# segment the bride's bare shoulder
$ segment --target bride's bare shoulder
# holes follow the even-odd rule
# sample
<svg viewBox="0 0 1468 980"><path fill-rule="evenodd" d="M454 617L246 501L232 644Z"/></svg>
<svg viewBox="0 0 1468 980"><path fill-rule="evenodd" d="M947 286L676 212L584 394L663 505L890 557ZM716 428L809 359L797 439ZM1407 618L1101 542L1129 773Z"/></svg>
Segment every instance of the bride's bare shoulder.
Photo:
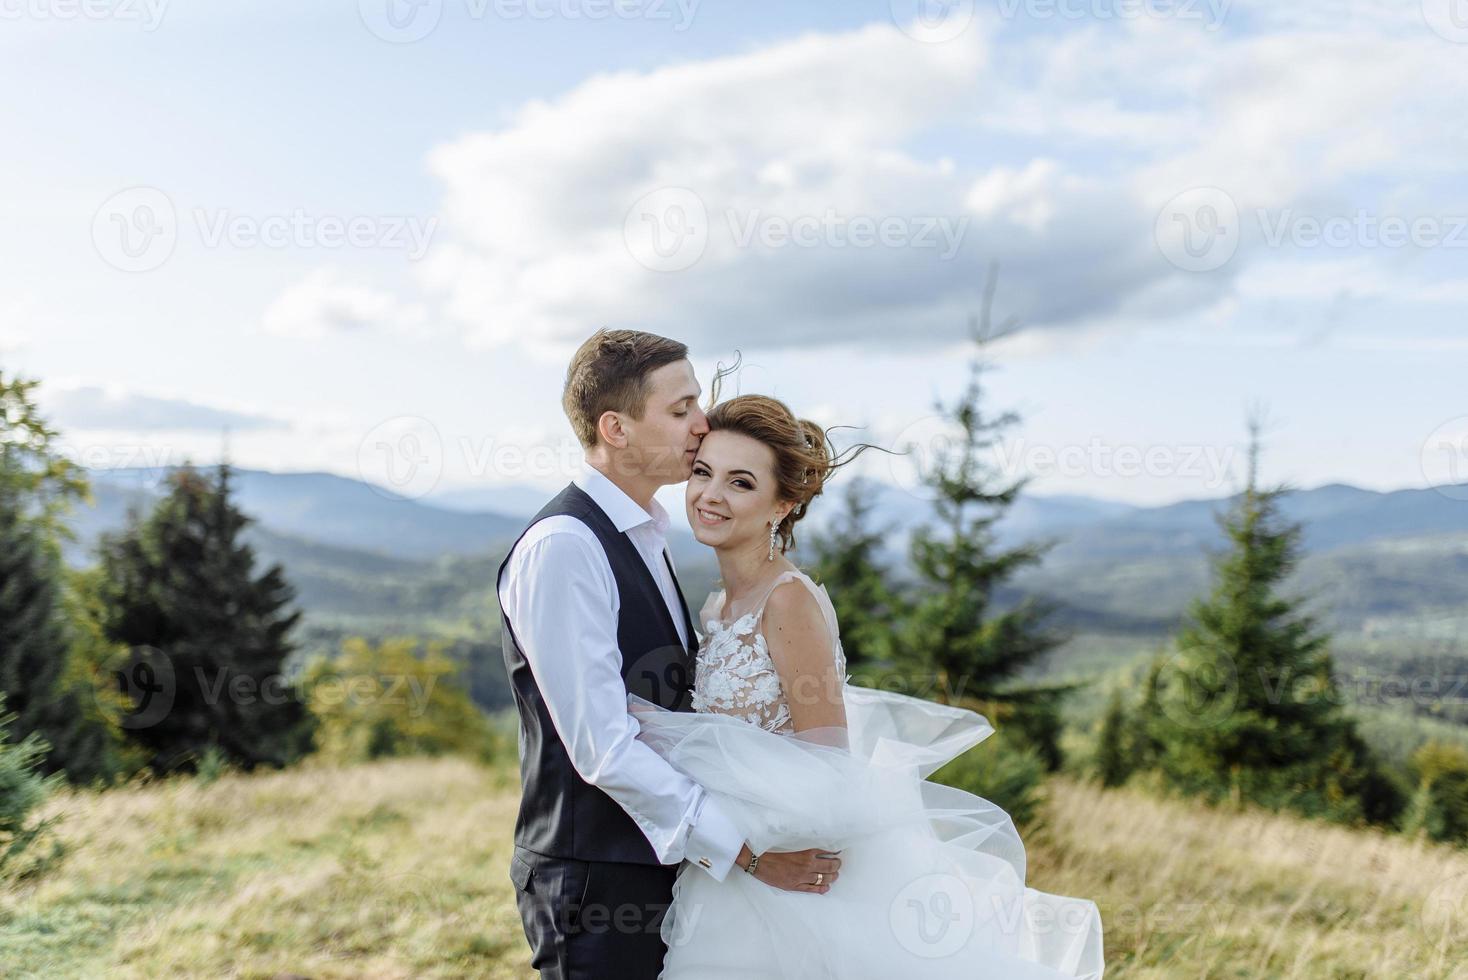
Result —
<svg viewBox="0 0 1468 980"><path fill-rule="evenodd" d="M809 579L797 571L774 586L765 603L763 611L763 626L767 639L774 639L774 634L783 633L795 636L808 632L814 635L825 636L826 624L820 605L809 584Z"/></svg>

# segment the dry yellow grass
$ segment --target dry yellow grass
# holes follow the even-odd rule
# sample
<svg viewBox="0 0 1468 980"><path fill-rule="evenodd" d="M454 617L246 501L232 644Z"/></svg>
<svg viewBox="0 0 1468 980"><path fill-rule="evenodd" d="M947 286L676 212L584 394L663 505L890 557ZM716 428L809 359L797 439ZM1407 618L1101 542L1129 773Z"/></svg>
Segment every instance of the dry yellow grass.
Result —
<svg viewBox="0 0 1468 980"><path fill-rule="evenodd" d="M221 779L208 785L182 780L100 794L66 792L50 803L69 851L62 864L39 881L0 886L0 974L9 977L271 977L291 974L316 978L528 977L524 943L506 872L515 802L514 775L457 759L404 760L344 768L318 768ZM1048 891L1092 897L1101 905L1111 978L1376 978L1440 980L1468 977L1468 853L1272 815L1213 812L1131 791L1109 792L1059 779L1051 785L1043 832L1029 835L1031 884Z"/></svg>
<svg viewBox="0 0 1468 980"><path fill-rule="evenodd" d="M1136 790L1104 791L1092 785L1055 780L1045 809L1046 831L1030 842L1032 882L1045 890L1091 897L1100 904L1106 936L1108 978L1131 980L1162 978L1375 978L1398 980L1460 980L1468 977L1468 852L1380 833L1359 831L1279 814L1205 809L1183 801L1158 799Z"/></svg>
<svg viewBox="0 0 1468 980"><path fill-rule="evenodd" d="M63 816L60 835L72 850L62 865L36 884L4 886L0 897L0 974L7 977L270 977L285 973L320 978L526 977L518 914L506 874L515 804L514 786L506 775L459 759L401 759L348 768L315 768L250 776L229 775L206 787L182 780L100 794L65 793L49 809Z"/></svg>

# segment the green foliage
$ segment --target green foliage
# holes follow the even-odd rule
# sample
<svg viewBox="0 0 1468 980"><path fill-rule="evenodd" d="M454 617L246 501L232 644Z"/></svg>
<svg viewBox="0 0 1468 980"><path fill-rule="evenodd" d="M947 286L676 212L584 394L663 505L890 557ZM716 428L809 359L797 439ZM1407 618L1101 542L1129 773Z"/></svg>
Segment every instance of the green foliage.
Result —
<svg viewBox="0 0 1468 980"><path fill-rule="evenodd" d="M1435 841L1468 844L1468 751L1459 746L1433 741L1421 747L1413 756L1412 767L1417 776L1418 784L1403 822L1403 831L1410 835L1422 834Z"/></svg>
<svg viewBox="0 0 1468 980"><path fill-rule="evenodd" d="M64 518L76 501L95 502L83 469L56 451L53 444L59 434L42 418L32 396L40 381L19 379L8 380L0 369L0 493L8 493L10 500L25 503L27 516L42 530L43 538L49 542L75 539Z"/></svg>
<svg viewBox="0 0 1468 980"><path fill-rule="evenodd" d="M132 514L126 531L104 537L102 545L101 610L106 641L124 646L128 655L115 674L132 710L121 721L134 741L148 750L148 765L156 772L193 768L211 744L246 771L260 764L282 766L300 757L309 748L311 716L283 670L295 648L290 635L301 614L290 608L295 594L277 565L256 576L254 551L239 536L250 520L231 503L228 464L219 466L217 481L209 481L188 465L171 474L171 493L144 519Z"/></svg>
<svg viewBox="0 0 1468 980"><path fill-rule="evenodd" d="M0 690L14 709L13 733L18 739L35 733L48 745L40 765L46 774L64 771L68 781L80 785L109 780L126 767L118 752L120 736L99 710L85 665L92 636L76 590L67 584L71 576L39 541L39 529L15 522L15 511L0 500Z"/></svg>
<svg viewBox="0 0 1468 980"><path fill-rule="evenodd" d="M1103 785L1113 787L1124 784L1133 770L1134 761L1127 750L1127 718L1122 693L1119 688L1113 690L1100 726L1097 741L1095 767Z"/></svg>
<svg viewBox="0 0 1468 980"><path fill-rule="evenodd" d="M60 774L43 775L41 764L49 747L39 735L33 733L17 742L11 740L10 727L17 714L6 710L4 695L0 693L0 874L9 874L23 855L30 859L34 858L28 851L43 839L57 818L37 819L36 810L64 779ZM53 845L52 853L31 866L33 871L59 854L59 846Z"/></svg>
<svg viewBox="0 0 1468 980"><path fill-rule="evenodd" d="M847 485L843 499L844 511L825 533L816 537L812 545L816 560L811 571L812 577L827 588L840 625L840 641L849 667L854 668L890 660L893 654L895 625L903 615L899 596L890 582L879 553L888 529L870 527L871 502L868 486L858 478Z"/></svg>
<svg viewBox="0 0 1468 980"><path fill-rule="evenodd" d="M1052 770L1060 768L1058 702L1074 685L1025 686L1014 683L1021 671L1038 663L1066 637L1047 624L1055 606L1030 596L1007 610L995 609L994 591L1022 568L1038 563L1053 541L1001 549L992 528L1018 496L1028 478L1007 481L985 457L1019 416L1011 411L990 419L981 408L983 360L976 354L965 391L951 406L940 403L935 407L957 430L953 440L936 446L921 479L933 495L937 526L923 526L914 533L911 545L913 567L919 584L901 639L898 659L904 669L936 678L938 689L955 702L999 702L1012 706L1010 717ZM974 325L973 338L981 353L990 336L989 319L993 283L991 278L982 319Z"/></svg>
<svg viewBox="0 0 1468 980"><path fill-rule="evenodd" d="M200 785L208 785L216 781L222 776L234 769L224 752L216 745L211 744L205 747L198 757L196 767L198 781Z"/></svg>
<svg viewBox="0 0 1468 980"><path fill-rule="evenodd" d="M0 685L14 714L16 734L22 737L36 731L47 737L66 724L66 705L59 703L59 686L66 662L68 639L62 614L61 573L58 555L43 538L41 529L24 515L13 484L0 479Z"/></svg>
<svg viewBox="0 0 1468 980"><path fill-rule="evenodd" d="M338 763L360 762L386 756L464 754L492 764L506 753L505 740L460 684L461 666L444 653L442 642L431 643L423 657L414 653L419 643L412 638L392 638L375 645L362 637L347 638L337 656L314 658L303 673L303 684L311 710L317 719L316 746L320 757Z"/></svg>
<svg viewBox="0 0 1468 980"><path fill-rule="evenodd" d="M68 779L74 786L108 786L146 766L147 754L129 741L118 720L126 714L130 704L113 683L109 670L122 659L126 649L108 640L104 631L104 612L100 590L101 569L94 566L79 570L67 570L63 613L70 629L71 643L62 688L71 707L70 725L50 737L54 745L47 758L64 767Z"/></svg>
<svg viewBox="0 0 1468 980"><path fill-rule="evenodd" d="M1330 640L1300 608L1302 601L1280 596L1279 587L1296 565L1301 526L1281 520L1277 503L1285 488L1261 489L1257 483L1257 428L1247 487L1219 522L1232 547L1214 560L1215 583L1209 596L1193 602L1188 623L1176 639L1176 655L1159 667L1154 699L1144 717L1166 781L1177 789L1214 800L1250 801L1273 809L1287 808L1340 821L1393 822L1402 805L1395 786L1380 770L1343 709L1327 646Z"/></svg>
<svg viewBox="0 0 1468 980"><path fill-rule="evenodd" d="M85 625L75 622L79 606L61 558L60 538L71 533L61 519L74 499L89 492L77 469L56 454L51 444L56 435L39 416L29 395L36 382L8 382L0 376L0 687L14 716L13 733L18 740L35 733L48 746L39 766L47 774L63 771L76 784L110 777L118 766L115 733L109 732L97 709L80 662L87 639Z"/></svg>

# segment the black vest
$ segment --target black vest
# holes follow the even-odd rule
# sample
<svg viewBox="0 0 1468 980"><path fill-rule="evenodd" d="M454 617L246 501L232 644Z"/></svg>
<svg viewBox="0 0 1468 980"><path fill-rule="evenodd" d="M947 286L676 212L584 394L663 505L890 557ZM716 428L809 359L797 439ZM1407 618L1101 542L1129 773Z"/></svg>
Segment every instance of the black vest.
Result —
<svg viewBox="0 0 1468 980"><path fill-rule="evenodd" d="M502 608L503 652L520 719L519 740L522 796L514 834L515 844L544 855L584 860L662 864L636 823L614 799L581 778L571 763L506 612ZM698 640L680 588L678 594L690 645L684 647L657 584L632 540L615 526L590 496L573 483L549 502L524 529L550 516L566 515L581 521L593 532L609 560L619 596L617 635L621 656L621 674L627 690L671 710L690 711ZM496 594L514 548L513 544L497 574ZM553 593L539 600L555 602L554 583L542 582ZM570 651L545 650L541 656L566 656Z"/></svg>

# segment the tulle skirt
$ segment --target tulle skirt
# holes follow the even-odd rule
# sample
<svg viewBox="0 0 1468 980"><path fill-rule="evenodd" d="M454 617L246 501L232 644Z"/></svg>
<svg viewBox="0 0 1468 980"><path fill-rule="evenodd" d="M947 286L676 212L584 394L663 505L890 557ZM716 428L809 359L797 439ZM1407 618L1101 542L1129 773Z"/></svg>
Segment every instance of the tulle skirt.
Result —
<svg viewBox="0 0 1468 980"><path fill-rule="evenodd" d="M848 727L780 735L727 715L672 712L630 695L643 740L711 793L758 853L816 848L842 851L840 876L825 895L778 890L734 868L722 883L687 862L680 869L661 935L669 947L661 980L897 980L1102 978L1102 930L1098 908L1089 900L1053 895L1025 886L1025 849L1007 813L976 795L928 781L926 777L994 731L985 718L970 711L847 684L844 689Z"/></svg>

